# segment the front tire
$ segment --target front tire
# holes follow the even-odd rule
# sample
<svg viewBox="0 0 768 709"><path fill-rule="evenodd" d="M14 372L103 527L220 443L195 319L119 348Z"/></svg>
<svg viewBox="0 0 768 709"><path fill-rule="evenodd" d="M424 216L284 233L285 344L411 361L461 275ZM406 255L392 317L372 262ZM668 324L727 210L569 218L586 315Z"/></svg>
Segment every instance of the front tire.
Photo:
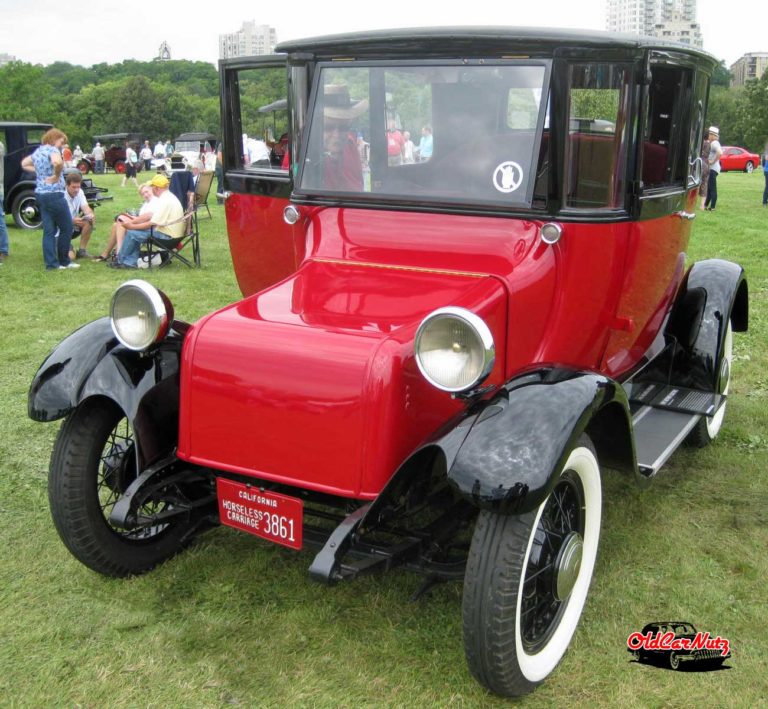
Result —
<svg viewBox="0 0 768 709"><path fill-rule="evenodd" d="M86 566L105 575L119 577L146 572L182 549L191 527L188 516L174 517L163 523L133 530L117 528L110 524L109 515L116 501L137 476L136 442L128 421L115 403L106 399L91 399L78 406L66 419L59 432L52 455L49 474L49 501L54 524L62 540L71 553ZM154 502L141 510L149 515L168 509L170 504L161 491Z"/></svg>
<svg viewBox="0 0 768 709"><path fill-rule="evenodd" d="M33 230L41 228L42 224L42 219L37 201L33 190L24 190L14 197L11 209L13 218L15 223L19 228L27 230Z"/></svg>
<svg viewBox="0 0 768 709"><path fill-rule="evenodd" d="M551 493L537 509L519 516L506 516L483 510L478 516L470 549L464 583L463 612L465 654L471 672L478 681L492 691L503 696L519 696L529 693L555 669L569 646L584 607L595 564L600 532L602 496L599 467L593 446L583 435L569 457Z"/></svg>

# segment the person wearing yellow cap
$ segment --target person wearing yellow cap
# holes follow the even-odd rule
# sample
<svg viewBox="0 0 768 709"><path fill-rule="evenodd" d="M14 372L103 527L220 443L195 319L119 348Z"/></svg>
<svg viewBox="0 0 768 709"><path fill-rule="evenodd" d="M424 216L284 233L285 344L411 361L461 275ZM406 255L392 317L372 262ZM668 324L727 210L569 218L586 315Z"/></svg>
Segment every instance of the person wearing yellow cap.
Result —
<svg viewBox="0 0 768 709"><path fill-rule="evenodd" d="M151 232L150 227L154 227L154 236L165 236L169 238L181 238L184 234L185 224L182 220L184 210L177 197L169 191L169 180L165 175L157 174L149 182L155 200L151 219L148 225L139 218L121 218L121 226L125 231L116 261L107 263L108 267L122 269L132 269L137 268L141 245L149 239Z"/></svg>

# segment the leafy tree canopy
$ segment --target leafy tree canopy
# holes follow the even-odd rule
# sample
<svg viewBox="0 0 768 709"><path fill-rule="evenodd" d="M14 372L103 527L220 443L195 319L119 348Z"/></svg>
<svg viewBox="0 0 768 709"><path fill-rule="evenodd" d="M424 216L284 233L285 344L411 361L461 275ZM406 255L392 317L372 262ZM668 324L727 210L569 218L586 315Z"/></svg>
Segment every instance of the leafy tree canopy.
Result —
<svg viewBox="0 0 768 709"><path fill-rule="evenodd" d="M181 60L142 62L127 60L116 65L100 64L87 68L63 62L57 62L45 67L18 62L12 62L0 68L0 120L48 122L65 131L73 144L80 144L86 151L92 146L94 134L129 132L141 133L151 141L173 139L182 132L203 131L220 134L218 71L211 63Z"/></svg>

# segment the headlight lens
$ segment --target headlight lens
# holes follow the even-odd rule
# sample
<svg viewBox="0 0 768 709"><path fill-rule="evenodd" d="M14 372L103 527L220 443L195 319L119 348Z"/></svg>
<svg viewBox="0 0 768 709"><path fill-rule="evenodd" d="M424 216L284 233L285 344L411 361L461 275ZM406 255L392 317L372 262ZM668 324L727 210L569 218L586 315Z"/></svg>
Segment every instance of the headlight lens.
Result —
<svg viewBox="0 0 768 709"><path fill-rule="evenodd" d="M115 335L122 344L129 349L138 351L143 350L164 338L173 320L173 309L168 299L163 293L147 282L138 279L125 282L114 292L110 311L112 328Z"/></svg>
<svg viewBox="0 0 768 709"><path fill-rule="evenodd" d="M443 390L451 392L465 391L475 386L485 379L492 369L495 358L495 349L492 334L483 320L471 312L462 308L448 307L436 310L424 319L417 332L415 342L416 361L421 372L430 383Z"/></svg>

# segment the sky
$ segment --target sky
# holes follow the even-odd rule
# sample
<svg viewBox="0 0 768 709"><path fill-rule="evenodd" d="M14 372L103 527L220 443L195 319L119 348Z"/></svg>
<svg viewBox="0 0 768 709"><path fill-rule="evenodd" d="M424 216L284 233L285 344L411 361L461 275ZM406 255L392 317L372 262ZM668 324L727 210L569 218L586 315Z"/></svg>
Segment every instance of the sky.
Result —
<svg viewBox="0 0 768 709"><path fill-rule="evenodd" d="M477 0L451 4L445 0L389 0L385 3L353 3L348 0L291 0L285 3L245 0L224 0L219 4L200 3L201 12L191 0L166 0L155 3L124 3L84 0L73 5L52 0L0 0L0 54L9 54L24 62L46 65L58 60L85 66L101 63L115 64L127 59L149 61L155 57L163 40L170 46L172 58L218 62L218 35L238 31L245 20L273 26L277 31L278 41L342 32L388 28L460 25L494 25L550 27L604 30L607 0L515 0L505 2ZM698 0L697 15L704 39L704 49L730 65L746 52L768 52L768 37L763 30L768 24L768 5L760 0ZM146 20L137 19L145 7Z"/></svg>

